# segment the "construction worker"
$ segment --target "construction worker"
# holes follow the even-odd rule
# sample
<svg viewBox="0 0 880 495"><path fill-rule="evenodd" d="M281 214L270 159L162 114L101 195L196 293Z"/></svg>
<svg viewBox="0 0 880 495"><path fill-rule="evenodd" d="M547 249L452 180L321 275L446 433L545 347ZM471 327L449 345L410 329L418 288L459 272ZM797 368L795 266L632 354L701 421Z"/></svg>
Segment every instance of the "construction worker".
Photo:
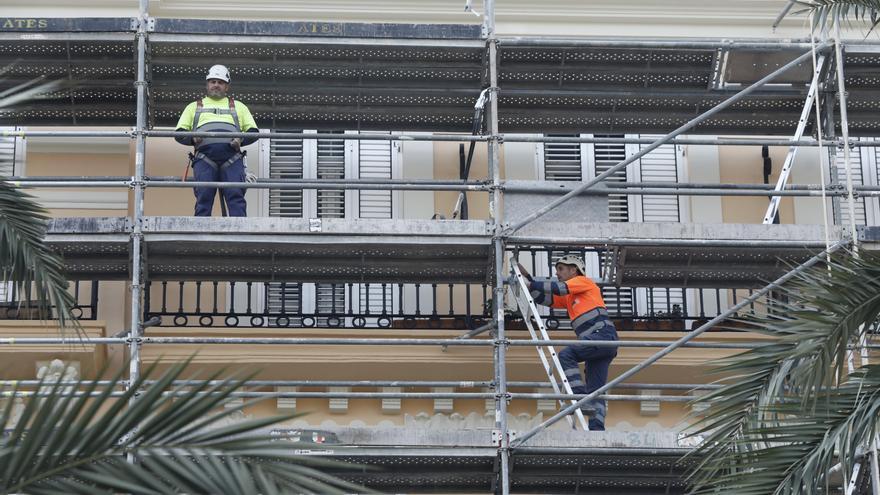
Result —
<svg viewBox="0 0 880 495"><path fill-rule="evenodd" d="M227 96L230 84L230 72L224 65L213 65L206 75L206 96L188 105L183 112L176 127L176 131L233 132L259 132L249 109L242 103ZM245 153L240 148L255 142L257 138L220 138L178 137L177 141L182 144L195 147L190 156L195 181L220 182L245 182L246 172L244 162ZM221 188L221 206L228 208L228 216L242 217L247 215L243 188ZM217 188L195 187L194 192L196 199L195 216L211 216Z"/></svg>
<svg viewBox="0 0 880 495"><path fill-rule="evenodd" d="M589 278L585 276L585 265L582 259L573 255L565 255L555 264L556 280L534 280L520 264L519 269L529 281L529 289L536 303L560 309L566 309L577 337L585 343L566 347L557 355L574 394L590 394L606 384L610 365L617 353L617 347L598 347L589 345L589 341L618 341L616 329L610 319L599 287ZM605 431L606 402L600 399L594 399L580 406L583 412L589 419L589 430ZM585 382L578 365L581 361L585 363Z"/></svg>

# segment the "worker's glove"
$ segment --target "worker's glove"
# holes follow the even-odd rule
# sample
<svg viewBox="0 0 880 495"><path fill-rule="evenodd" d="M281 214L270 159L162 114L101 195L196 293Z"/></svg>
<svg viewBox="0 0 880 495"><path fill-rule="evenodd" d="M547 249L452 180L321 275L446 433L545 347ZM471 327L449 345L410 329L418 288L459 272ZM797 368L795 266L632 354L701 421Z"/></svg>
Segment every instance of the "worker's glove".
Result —
<svg viewBox="0 0 880 495"><path fill-rule="evenodd" d="M257 175L252 172L248 169L245 169L245 182L248 183L255 183L258 179Z"/></svg>
<svg viewBox="0 0 880 495"><path fill-rule="evenodd" d="M516 275L512 274L510 274L505 281L507 285L512 286L516 286L518 285L518 281Z"/></svg>
<svg viewBox="0 0 880 495"><path fill-rule="evenodd" d="M203 138L201 137L193 137L192 139L192 143L194 147L197 147L203 142Z"/></svg>
<svg viewBox="0 0 880 495"><path fill-rule="evenodd" d="M236 152L240 152L241 150L241 139L239 138L235 138L230 141L230 147L232 147Z"/></svg>

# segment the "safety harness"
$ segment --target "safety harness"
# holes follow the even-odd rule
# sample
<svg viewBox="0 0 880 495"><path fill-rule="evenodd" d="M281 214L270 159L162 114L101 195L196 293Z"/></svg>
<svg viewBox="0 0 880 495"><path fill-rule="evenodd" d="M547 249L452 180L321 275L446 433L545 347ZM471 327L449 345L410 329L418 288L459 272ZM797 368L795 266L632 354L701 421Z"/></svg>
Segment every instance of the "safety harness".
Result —
<svg viewBox="0 0 880 495"><path fill-rule="evenodd" d="M212 113L218 115L231 115L236 132L241 132L238 115L233 97L228 97L228 101L229 105L228 109L216 108L204 108L203 99L196 100L196 109L193 120L192 129L197 131L199 119L203 113ZM239 151L223 163L219 165L208 157L203 152L198 151L198 147L194 144L194 151L189 154L191 165L197 161L204 161L210 165L213 169L223 169L230 166L238 160L242 158L246 155L246 151ZM203 141L201 144L208 144Z"/></svg>

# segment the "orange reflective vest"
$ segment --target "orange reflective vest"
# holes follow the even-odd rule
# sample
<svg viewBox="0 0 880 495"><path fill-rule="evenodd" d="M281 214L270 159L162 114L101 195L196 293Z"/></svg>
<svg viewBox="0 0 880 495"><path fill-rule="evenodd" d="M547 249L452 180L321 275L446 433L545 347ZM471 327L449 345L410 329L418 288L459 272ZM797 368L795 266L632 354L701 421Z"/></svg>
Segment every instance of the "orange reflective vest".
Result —
<svg viewBox="0 0 880 495"><path fill-rule="evenodd" d="M585 276L576 276L565 282L553 280L534 280L528 285L536 303L545 305L555 308L567 310L569 318L574 322L582 315L586 315L594 310L605 309L605 304L599 287L589 278ZM597 311L587 319L591 319L606 311Z"/></svg>

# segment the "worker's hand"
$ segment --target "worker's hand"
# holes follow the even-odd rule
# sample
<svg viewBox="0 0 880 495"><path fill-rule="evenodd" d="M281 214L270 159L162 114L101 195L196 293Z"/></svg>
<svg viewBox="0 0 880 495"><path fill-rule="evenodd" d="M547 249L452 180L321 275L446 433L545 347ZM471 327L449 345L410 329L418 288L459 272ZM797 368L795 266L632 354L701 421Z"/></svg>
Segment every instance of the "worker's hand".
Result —
<svg viewBox="0 0 880 495"><path fill-rule="evenodd" d="M532 281L532 277L531 275L525 267L519 263L517 263L518 267L520 271L527 280L531 282Z"/></svg>
<svg viewBox="0 0 880 495"><path fill-rule="evenodd" d="M230 145L235 151L240 152L241 144L241 139L239 138L235 138L230 141Z"/></svg>
<svg viewBox="0 0 880 495"><path fill-rule="evenodd" d="M203 138L199 137L193 137L192 142L194 147L198 147L203 141Z"/></svg>

